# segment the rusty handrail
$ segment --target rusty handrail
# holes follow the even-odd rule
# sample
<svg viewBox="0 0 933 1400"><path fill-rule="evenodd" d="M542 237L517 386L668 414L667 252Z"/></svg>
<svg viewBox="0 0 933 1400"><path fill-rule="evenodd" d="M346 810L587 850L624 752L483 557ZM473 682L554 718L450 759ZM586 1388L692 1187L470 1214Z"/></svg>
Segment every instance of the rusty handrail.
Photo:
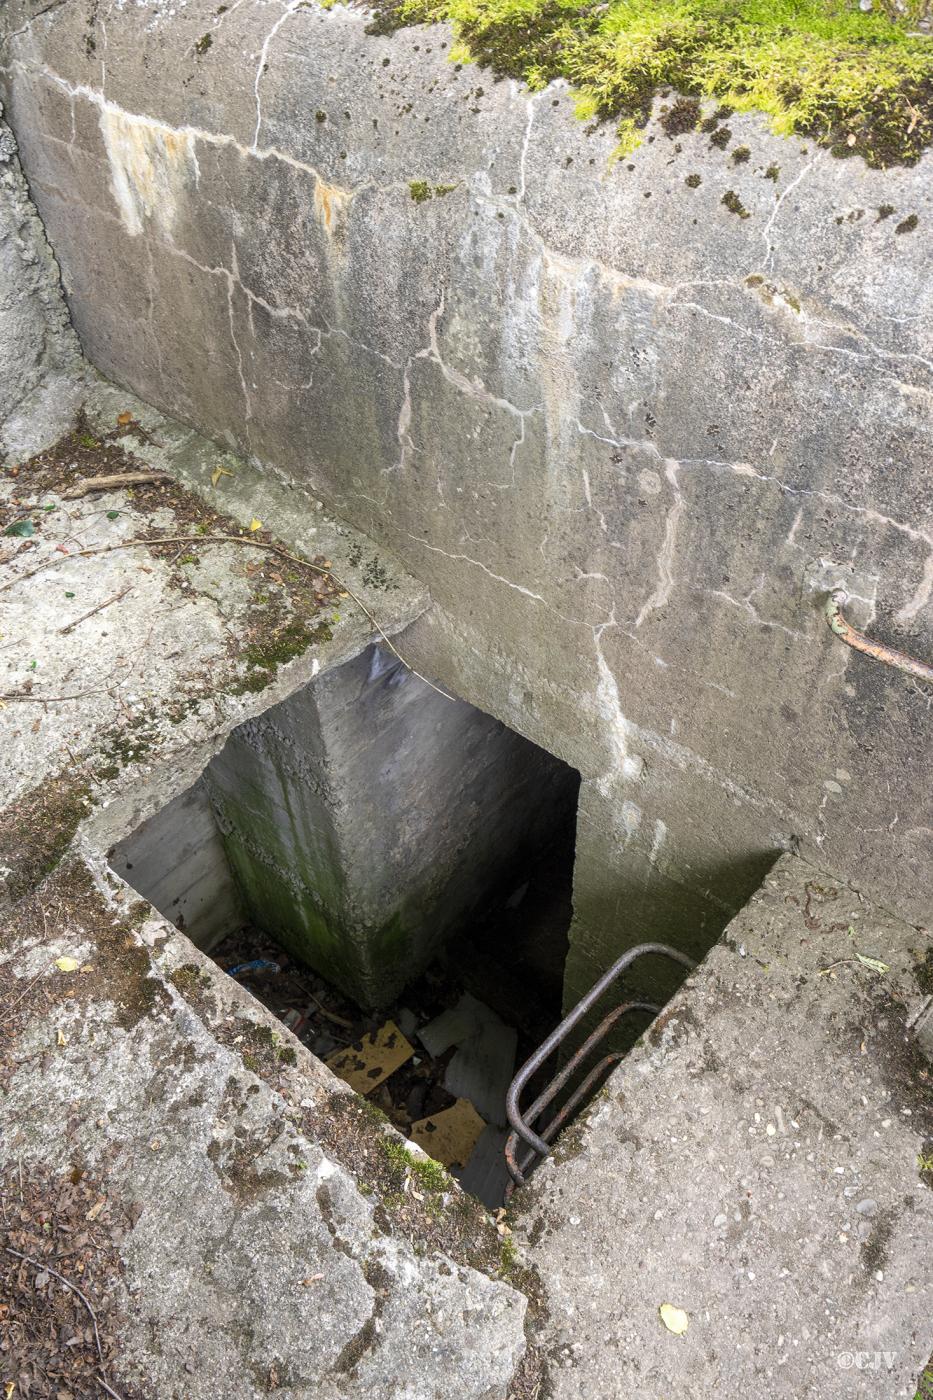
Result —
<svg viewBox="0 0 933 1400"><path fill-rule="evenodd" d="M905 653L875 641L854 627L843 615L842 609L848 601L848 595L844 589L835 589L829 595L824 610L827 621L834 634L852 648L920 679L933 682L933 667Z"/></svg>
<svg viewBox="0 0 933 1400"><path fill-rule="evenodd" d="M584 1055L602 1039L616 1019L626 1011L636 1009L656 1012L657 1008L645 1003L625 1003L611 1012L587 1039L573 1058L524 1115L519 1106L521 1093L530 1078L586 1014L609 986L638 958L654 954L676 961L690 971L696 967L696 962L675 948L659 943L645 943L629 949L619 958L565 1017L525 1063L513 1079L506 1100L507 1116L513 1130L508 1144L507 1161L512 1178L520 1184L524 1181L523 1170L514 1154L513 1138L521 1138L538 1156L547 1157L551 1150L546 1136L537 1134L529 1125L527 1119L537 1117L579 1065ZM581 1096L579 1090L571 1102L576 1103ZM561 1124L567 1115L563 1113L558 1117Z"/></svg>
<svg viewBox="0 0 933 1400"><path fill-rule="evenodd" d="M527 1126L536 1120L582 1064L591 1050L602 1041L614 1024L624 1015L632 1011L647 1013L653 1018L660 1012L660 1006L643 1002L622 1003L610 1011L528 1109L523 1111L522 1118ZM541 1138L549 1144L580 1102L584 1100L602 1072L613 1063L623 1058L622 1054L608 1054L595 1066L540 1133ZM508 1170L516 1184L523 1184L525 1173L538 1154L531 1146L520 1163L517 1153L519 1138L514 1128L507 1138L504 1150Z"/></svg>

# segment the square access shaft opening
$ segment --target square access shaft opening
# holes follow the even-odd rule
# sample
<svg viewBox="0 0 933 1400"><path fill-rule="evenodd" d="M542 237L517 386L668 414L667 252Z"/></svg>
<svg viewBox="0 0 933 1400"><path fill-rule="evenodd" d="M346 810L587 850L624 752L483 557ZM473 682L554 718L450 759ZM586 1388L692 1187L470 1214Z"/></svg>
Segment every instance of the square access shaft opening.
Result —
<svg viewBox="0 0 933 1400"><path fill-rule="evenodd" d="M225 969L232 972L315 1053L381 1108L399 1129L464 1175L464 1185L493 1204L501 1200L506 1088L517 1066L559 1019L569 925L579 773L465 701L451 701L422 682L377 645L234 731L197 783L112 849L111 867Z"/></svg>

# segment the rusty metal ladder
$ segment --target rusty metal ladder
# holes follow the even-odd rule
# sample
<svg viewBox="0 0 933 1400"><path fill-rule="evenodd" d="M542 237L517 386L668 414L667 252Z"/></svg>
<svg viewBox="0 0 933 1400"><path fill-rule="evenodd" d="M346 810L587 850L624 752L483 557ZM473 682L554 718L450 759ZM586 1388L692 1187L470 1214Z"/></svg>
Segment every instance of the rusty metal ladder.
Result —
<svg viewBox="0 0 933 1400"><path fill-rule="evenodd" d="M616 979L638 959L650 955L662 956L678 963L689 971L696 967L696 962L675 948L659 943L645 943L627 950L563 1019L517 1073L510 1086L506 1102L507 1116L512 1129L504 1148L507 1167L512 1178L507 1195L524 1182L531 1168L551 1153L551 1142L589 1096L605 1071L624 1056L620 1053L609 1053L597 1063L539 1134L531 1126L551 1103L622 1016L636 1010L656 1016L661 1008L651 1003L639 1001L624 1002L610 1011L526 1110L520 1109L520 1098L525 1085ZM519 1159L519 1139L528 1149Z"/></svg>

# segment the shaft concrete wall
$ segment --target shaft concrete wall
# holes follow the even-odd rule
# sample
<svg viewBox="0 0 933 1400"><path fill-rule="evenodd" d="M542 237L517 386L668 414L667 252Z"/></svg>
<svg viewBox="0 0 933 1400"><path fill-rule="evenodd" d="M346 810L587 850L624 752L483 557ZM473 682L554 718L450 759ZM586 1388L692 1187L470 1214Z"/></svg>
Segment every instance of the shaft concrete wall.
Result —
<svg viewBox="0 0 933 1400"><path fill-rule="evenodd" d="M163 916L185 932L197 947L208 952L246 921L238 890L232 874L204 779L200 779L110 851L110 864L115 871L150 902Z"/></svg>
<svg viewBox="0 0 933 1400"><path fill-rule="evenodd" d="M355 660L331 671L272 710L235 730L204 776L248 917L365 1006L386 1006L504 880L516 874L573 809L579 779L573 771L487 715L445 697L408 672L387 650L373 646Z"/></svg>
<svg viewBox="0 0 933 1400"><path fill-rule="evenodd" d="M655 934L701 948L750 892L776 851L795 848L844 875L852 872L919 923L933 906L928 690L845 650L821 620L819 589L842 577L856 596L853 617L906 649L933 654L932 354L928 246L933 209L931 163L883 172L768 133L757 118L732 119L733 142L750 150L742 165L699 132L669 138L655 120L629 162L612 163L613 131L580 124L562 86L535 94L448 61L449 33L442 27L371 37L364 12L251 0L224 11L198 0L177 12L156 2L124 8L63 5L22 26L5 48L3 85L33 190L63 268L73 316L88 355L107 374L287 476L309 481L336 511L397 552L430 587L437 607L406 642L414 657L466 698L578 767L583 775L569 997L583 989L625 942Z"/></svg>

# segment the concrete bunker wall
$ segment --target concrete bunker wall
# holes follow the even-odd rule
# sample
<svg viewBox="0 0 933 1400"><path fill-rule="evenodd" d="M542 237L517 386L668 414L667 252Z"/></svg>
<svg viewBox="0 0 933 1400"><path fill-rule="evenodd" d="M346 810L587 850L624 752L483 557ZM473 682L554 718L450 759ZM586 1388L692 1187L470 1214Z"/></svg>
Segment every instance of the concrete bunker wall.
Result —
<svg viewBox="0 0 933 1400"><path fill-rule="evenodd" d="M60 396L65 390L63 380L76 371L80 360L79 344L69 321L55 261L26 185L12 132L3 118L3 108L0 104L0 459L11 440L24 443L23 423L32 407L38 426L43 418L41 407L30 402L36 398ZM34 451L45 445L40 427L26 433L26 440Z"/></svg>
<svg viewBox="0 0 933 1400"><path fill-rule="evenodd" d="M111 856L113 868L205 950L249 921L364 1007L387 1005L494 896L509 892L557 830L566 830L575 806L580 777L566 765L472 706L450 699L408 672L386 648L373 645L233 731L200 780L117 846Z"/></svg>
<svg viewBox="0 0 933 1400"><path fill-rule="evenodd" d="M933 216L931 162L883 173L768 134L755 117L731 122L751 156L741 167L699 132L670 139L655 121L630 162L612 165L613 131L583 127L560 85L534 95L447 60L443 27L372 37L360 12L252 3L221 15L200 0L175 17L151 7L114 11L105 28L80 4L42 14L6 45L3 84L33 191L62 266L71 310L87 354L105 374L285 476L309 481L335 511L399 554L428 585L437 606L404 640L407 652L466 699L572 764L583 774L568 1000L586 988L624 944L657 935L699 953L754 887L777 851L794 847L843 874L854 873L918 922L931 917L933 816L927 778L929 694L844 650L822 623L819 590L841 577L855 597L855 618L921 655L933 651L931 287L922 232Z"/></svg>

